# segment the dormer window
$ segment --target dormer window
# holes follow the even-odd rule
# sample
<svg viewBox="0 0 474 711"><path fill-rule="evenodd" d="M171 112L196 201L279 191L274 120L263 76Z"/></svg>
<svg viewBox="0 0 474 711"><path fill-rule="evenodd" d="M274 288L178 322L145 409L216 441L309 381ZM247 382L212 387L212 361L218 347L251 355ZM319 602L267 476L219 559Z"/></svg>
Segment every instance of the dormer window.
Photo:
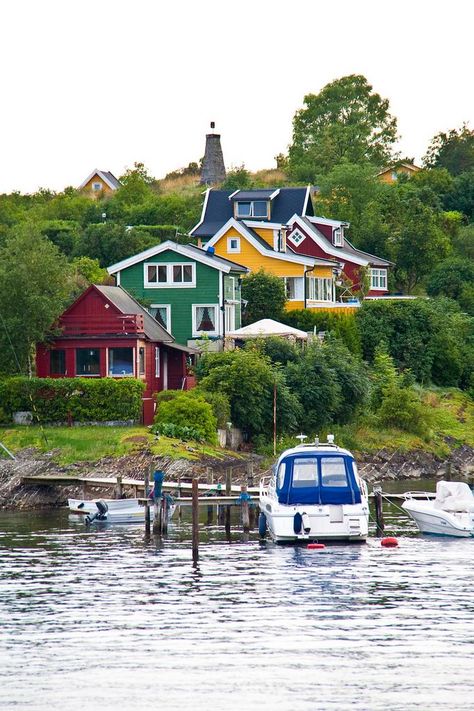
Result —
<svg viewBox="0 0 474 711"><path fill-rule="evenodd" d="M256 217L268 219L268 201L237 201L236 204L235 213L237 218L243 218Z"/></svg>
<svg viewBox="0 0 474 711"><path fill-rule="evenodd" d="M341 227L333 228L333 245L336 246L343 247L344 231L342 225Z"/></svg>

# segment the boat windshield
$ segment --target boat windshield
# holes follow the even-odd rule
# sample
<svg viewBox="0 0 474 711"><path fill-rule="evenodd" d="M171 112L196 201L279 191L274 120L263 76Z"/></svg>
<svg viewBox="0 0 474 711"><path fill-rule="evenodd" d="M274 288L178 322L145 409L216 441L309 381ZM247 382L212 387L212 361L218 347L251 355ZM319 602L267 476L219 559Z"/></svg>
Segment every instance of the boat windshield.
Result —
<svg viewBox="0 0 474 711"><path fill-rule="evenodd" d="M317 463L317 458L300 458L302 459L295 458L293 464L293 487L299 488L317 485L318 474Z"/></svg>
<svg viewBox="0 0 474 711"><path fill-rule="evenodd" d="M322 486L337 487L344 487L348 486L347 475L344 460L342 457L321 457L321 482Z"/></svg>

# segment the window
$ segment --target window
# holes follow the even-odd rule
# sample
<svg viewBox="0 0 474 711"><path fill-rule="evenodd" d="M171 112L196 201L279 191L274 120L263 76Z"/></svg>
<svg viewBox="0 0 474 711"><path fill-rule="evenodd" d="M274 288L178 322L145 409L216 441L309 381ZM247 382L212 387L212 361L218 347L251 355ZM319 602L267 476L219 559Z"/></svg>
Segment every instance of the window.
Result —
<svg viewBox="0 0 474 711"><path fill-rule="evenodd" d="M236 299L235 277L227 276L227 274L224 278L224 297L225 301L235 301Z"/></svg>
<svg viewBox="0 0 474 711"><path fill-rule="evenodd" d="M268 203L265 201L246 201L244 202L237 202L236 204L235 213L236 217L242 218L249 217L255 217L268 218Z"/></svg>
<svg viewBox="0 0 474 711"><path fill-rule="evenodd" d="M227 241L227 248L228 252L239 253L240 253L241 250L240 245L240 238L229 237Z"/></svg>
<svg viewBox="0 0 474 711"><path fill-rule="evenodd" d="M342 227L338 227L333 229L333 245L336 246L343 246L343 244L344 232Z"/></svg>
<svg viewBox="0 0 474 711"><path fill-rule="evenodd" d="M157 347L155 347L155 377L160 377L160 349L157 345Z"/></svg>
<svg viewBox="0 0 474 711"><path fill-rule="evenodd" d="M305 238L305 236L298 230L294 230L287 238L290 242L296 246L298 246Z"/></svg>
<svg viewBox="0 0 474 711"><path fill-rule="evenodd" d="M320 278L310 277L308 280L308 299L314 301L332 302L335 300L334 293L334 283L332 278Z"/></svg>
<svg viewBox="0 0 474 711"><path fill-rule="evenodd" d="M133 348L109 348L108 353L108 372L109 376L120 377L134 376L134 366L133 359L134 357Z"/></svg>
<svg viewBox="0 0 474 711"><path fill-rule="evenodd" d="M146 263L144 266L144 286L153 288L160 287L167 287L174 286L187 287L195 286L195 264L191 263L174 264L170 263L166 264L160 264Z"/></svg>
<svg viewBox="0 0 474 711"><path fill-rule="evenodd" d="M324 458L321 458L321 482L322 486L339 487L347 487L348 485L347 477L344 460L342 457L328 457Z"/></svg>
<svg viewBox="0 0 474 711"><path fill-rule="evenodd" d="M194 335L199 335L202 333L206 333L209 335L218 335L217 318L218 309L217 305L194 305L192 314L193 318L193 331Z"/></svg>
<svg viewBox="0 0 474 711"><path fill-rule="evenodd" d="M89 376L100 375L100 353L99 349L90 349L80 348L76 350L76 376Z"/></svg>
<svg viewBox="0 0 474 711"><path fill-rule="evenodd" d="M50 353L50 375L66 375L65 350L52 350Z"/></svg>
<svg viewBox="0 0 474 711"><path fill-rule="evenodd" d="M398 179L398 175L396 171L392 171L391 173L391 177L393 181L397 181Z"/></svg>
<svg viewBox="0 0 474 711"><path fill-rule="evenodd" d="M168 331L171 332L171 306L169 305L152 304L149 308L149 312L155 319L160 325Z"/></svg>
<svg viewBox="0 0 474 711"><path fill-rule="evenodd" d="M277 488L281 490L284 484L286 469L286 462L282 462L279 467L278 469L277 480Z"/></svg>
<svg viewBox="0 0 474 711"><path fill-rule="evenodd" d="M287 300L304 300L304 286L303 277L284 277L286 296Z"/></svg>
<svg viewBox="0 0 474 711"><path fill-rule="evenodd" d="M370 288L376 290L387 290L387 269L370 268Z"/></svg>
<svg viewBox="0 0 474 711"><path fill-rule="evenodd" d="M140 346L139 351L139 375L144 375L145 373L145 348Z"/></svg>
<svg viewBox="0 0 474 711"><path fill-rule="evenodd" d="M101 182L93 182L92 185L92 190L97 192L98 191L102 190L102 186L103 187Z"/></svg>
<svg viewBox="0 0 474 711"><path fill-rule="evenodd" d="M317 461L316 458L300 458L294 460L293 467L293 487L305 487L317 485L318 479Z"/></svg>

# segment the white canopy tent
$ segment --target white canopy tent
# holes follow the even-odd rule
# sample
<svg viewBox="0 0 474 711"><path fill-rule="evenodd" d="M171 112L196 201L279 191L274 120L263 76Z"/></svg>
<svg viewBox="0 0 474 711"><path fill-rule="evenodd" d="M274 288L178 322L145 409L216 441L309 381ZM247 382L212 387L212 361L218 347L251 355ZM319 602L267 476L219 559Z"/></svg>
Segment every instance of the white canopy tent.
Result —
<svg viewBox="0 0 474 711"><path fill-rule="evenodd" d="M278 322L271 319L263 319L236 330L227 332L225 337L237 340L243 340L251 338L262 338L274 336L288 338L292 338L300 340L307 340L308 336L306 332Z"/></svg>

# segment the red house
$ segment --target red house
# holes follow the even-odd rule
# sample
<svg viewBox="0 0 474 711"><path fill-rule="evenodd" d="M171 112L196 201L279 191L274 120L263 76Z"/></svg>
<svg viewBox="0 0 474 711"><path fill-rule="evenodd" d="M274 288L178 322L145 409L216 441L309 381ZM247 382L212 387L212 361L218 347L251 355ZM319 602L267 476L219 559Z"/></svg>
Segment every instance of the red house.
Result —
<svg viewBox="0 0 474 711"><path fill-rule="evenodd" d="M62 333L47 344L38 344L36 354L36 369L38 377L111 377L115 378L132 377L143 380L146 386L143 396L143 424L152 424L155 407L153 393L168 389L188 389L194 385L194 378L187 375L187 360L195 351L175 343L174 338L134 299L120 287L92 285L60 316L58 325Z"/></svg>
<svg viewBox="0 0 474 711"><path fill-rule="evenodd" d="M387 260L356 249L349 241L345 235L345 229L349 227L348 223L315 216L304 216L294 215L288 223L290 228L287 234L287 243L295 252L309 256L334 259L342 264L343 273L352 283L352 289L356 290L360 283L360 271L361 267L369 269L370 290L366 295L370 297L382 296L388 293L388 269L394 264Z"/></svg>

